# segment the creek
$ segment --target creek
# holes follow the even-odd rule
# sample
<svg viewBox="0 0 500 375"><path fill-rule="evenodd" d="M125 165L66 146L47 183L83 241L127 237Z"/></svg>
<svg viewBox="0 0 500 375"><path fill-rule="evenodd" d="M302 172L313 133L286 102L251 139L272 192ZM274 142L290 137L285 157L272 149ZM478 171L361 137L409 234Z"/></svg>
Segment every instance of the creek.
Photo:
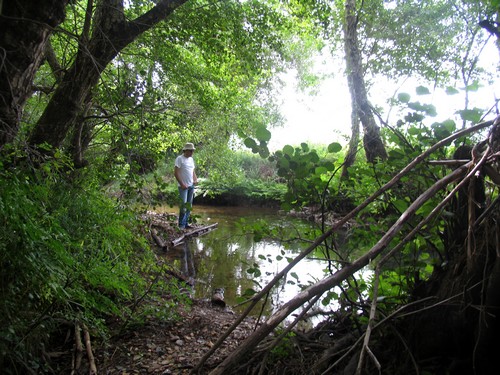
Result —
<svg viewBox="0 0 500 375"><path fill-rule="evenodd" d="M300 235L317 229L314 223L281 214L275 209L252 207L220 207L195 205L192 215L199 224L207 225L218 223L217 229L207 234L192 239L170 250L166 256L174 267L186 276L195 280L194 297L203 299L211 297L215 289L223 288L225 302L237 312L242 311L246 306L234 307L240 303L242 294L249 290L259 291L263 287L299 253L307 247L308 243L299 239ZM295 296L303 286L323 278L328 264L321 253L313 252L310 257L303 260L293 268L286 278L281 280L279 285L273 289L265 305L257 306L253 313L267 316ZM285 242L268 238L255 238L247 227L261 226L274 228L276 235L293 239ZM166 208L158 211L176 213L175 208Z"/></svg>

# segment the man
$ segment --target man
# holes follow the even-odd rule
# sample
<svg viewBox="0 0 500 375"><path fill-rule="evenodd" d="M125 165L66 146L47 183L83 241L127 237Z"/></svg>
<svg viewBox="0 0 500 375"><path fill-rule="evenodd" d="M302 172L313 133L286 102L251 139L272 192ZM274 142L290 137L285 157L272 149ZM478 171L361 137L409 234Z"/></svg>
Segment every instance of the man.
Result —
<svg viewBox="0 0 500 375"><path fill-rule="evenodd" d="M181 200L178 224L180 229L190 228L188 221L194 197L194 185L197 184L197 177L195 171L195 163L192 156L195 149L193 143L186 143L183 148L183 154L178 156L175 161L174 175L178 183L178 188Z"/></svg>

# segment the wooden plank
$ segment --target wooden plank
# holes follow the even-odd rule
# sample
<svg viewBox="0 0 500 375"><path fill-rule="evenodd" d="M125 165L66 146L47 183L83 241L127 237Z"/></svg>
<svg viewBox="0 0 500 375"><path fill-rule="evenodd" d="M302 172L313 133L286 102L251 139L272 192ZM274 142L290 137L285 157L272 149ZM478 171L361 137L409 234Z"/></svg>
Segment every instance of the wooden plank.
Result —
<svg viewBox="0 0 500 375"><path fill-rule="evenodd" d="M174 239L170 242L170 245L174 247L179 245L181 244L186 240L190 238L199 236L207 233L211 231L216 229L219 223L215 223L210 225L198 228L195 228L185 233L179 237Z"/></svg>

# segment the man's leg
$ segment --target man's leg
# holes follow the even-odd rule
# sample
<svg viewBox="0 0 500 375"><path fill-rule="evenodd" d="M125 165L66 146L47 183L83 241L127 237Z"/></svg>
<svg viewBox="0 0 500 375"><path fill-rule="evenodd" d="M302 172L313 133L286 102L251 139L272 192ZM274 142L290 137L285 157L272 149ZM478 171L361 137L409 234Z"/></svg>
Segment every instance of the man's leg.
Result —
<svg viewBox="0 0 500 375"><path fill-rule="evenodd" d="M185 210L185 227L187 227L190 214L194 197L194 186L190 186L186 191L187 192Z"/></svg>
<svg viewBox="0 0 500 375"><path fill-rule="evenodd" d="M180 206L178 222L180 228L183 229L186 227L187 223L187 216L186 204L188 197L188 190L190 189L183 189L179 187L178 189L179 191L180 200L179 204Z"/></svg>

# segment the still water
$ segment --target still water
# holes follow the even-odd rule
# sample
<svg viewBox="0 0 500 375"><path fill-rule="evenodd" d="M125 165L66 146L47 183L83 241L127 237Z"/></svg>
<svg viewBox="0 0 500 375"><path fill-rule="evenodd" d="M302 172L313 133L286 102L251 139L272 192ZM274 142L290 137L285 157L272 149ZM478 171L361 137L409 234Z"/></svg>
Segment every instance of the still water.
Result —
<svg viewBox="0 0 500 375"><path fill-rule="evenodd" d="M258 291L263 287L281 270L288 264L288 259L293 258L309 244L300 239L301 234L315 229L312 223L282 215L277 210L262 208L201 206L195 205L193 214L199 224L207 225L218 223L217 229L209 233L193 239L176 247L167 254L168 259L178 271L195 280L194 298L210 298L216 288L223 288L226 303L238 312L245 307L233 308L241 301L241 297L249 288ZM323 278L327 264L320 255L311 255L315 258L305 259L291 270L287 278L281 281L279 286L274 288L264 309L264 315L268 315L295 296L303 286ZM285 242L268 238L256 239L249 230L244 228L244 224L270 226L276 229L277 233L286 234L291 240ZM175 208L166 208L163 212L176 213Z"/></svg>

